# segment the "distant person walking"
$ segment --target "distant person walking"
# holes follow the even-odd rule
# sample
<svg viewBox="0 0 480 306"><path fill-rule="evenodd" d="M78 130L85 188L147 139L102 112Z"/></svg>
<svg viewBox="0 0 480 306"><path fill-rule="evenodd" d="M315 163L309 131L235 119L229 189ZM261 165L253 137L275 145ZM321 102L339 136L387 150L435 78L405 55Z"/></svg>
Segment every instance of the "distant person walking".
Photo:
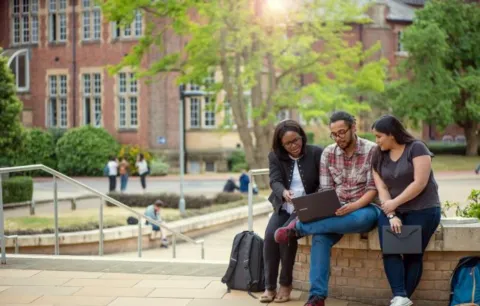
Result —
<svg viewBox="0 0 480 306"><path fill-rule="evenodd" d="M136 168L137 166L140 177L141 183L141 185L144 193L146 190L146 177L149 171L147 162L146 161L143 154L141 152L137 157Z"/></svg>
<svg viewBox="0 0 480 306"><path fill-rule="evenodd" d="M107 165L106 164L109 180L109 192L114 192L116 189L116 180L118 172L118 161L115 156L111 156Z"/></svg>
<svg viewBox="0 0 480 306"><path fill-rule="evenodd" d="M239 191L243 193L248 193L248 186L250 182L250 180L246 170L243 170L242 173L239 178Z"/></svg>
<svg viewBox="0 0 480 306"><path fill-rule="evenodd" d="M479 163L475 170L475 173L478 175L480 172L480 165Z"/></svg>
<svg viewBox="0 0 480 306"><path fill-rule="evenodd" d="M119 165L119 171L121 183L120 189L123 194L126 190L128 181L129 172L129 168L130 166L128 162L125 157L122 157L122 158Z"/></svg>

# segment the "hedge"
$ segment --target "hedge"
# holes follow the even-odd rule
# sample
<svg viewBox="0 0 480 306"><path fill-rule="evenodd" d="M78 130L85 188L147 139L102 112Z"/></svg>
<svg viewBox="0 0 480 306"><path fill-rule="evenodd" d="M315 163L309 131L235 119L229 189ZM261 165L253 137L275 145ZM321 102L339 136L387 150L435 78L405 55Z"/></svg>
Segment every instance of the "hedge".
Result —
<svg viewBox="0 0 480 306"><path fill-rule="evenodd" d="M113 193L109 193L109 196L117 200L130 207L146 207L154 203L158 199L162 200L167 208L178 208L180 198L178 194L165 193L157 194L131 194ZM216 204L224 204L241 200L244 196L238 193L218 193L213 199L207 198L204 195L198 196L185 195L186 209L198 209ZM114 206L116 205L107 202L107 206Z"/></svg>
<svg viewBox="0 0 480 306"><path fill-rule="evenodd" d="M3 195L3 200L4 204L31 201L33 196L33 181L31 177L21 176L16 176L18 177L13 177L6 180L2 181Z"/></svg>
<svg viewBox="0 0 480 306"><path fill-rule="evenodd" d="M431 142L427 143L429 150L433 153L437 155L465 155L466 153L466 144L456 143L446 143L438 141L439 142ZM480 156L480 145L478 149L478 153Z"/></svg>
<svg viewBox="0 0 480 306"><path fill-rule="evenodd" d="M54 138L51 133L40 129L28 129L24 131L24 144L15 158L15 165L18 166L36 164L42 164L52 168L56 168L56 162L54 154L55 152L55 147ZM34 175L45 175L45 172L40 171L36 171Z"/></svg>

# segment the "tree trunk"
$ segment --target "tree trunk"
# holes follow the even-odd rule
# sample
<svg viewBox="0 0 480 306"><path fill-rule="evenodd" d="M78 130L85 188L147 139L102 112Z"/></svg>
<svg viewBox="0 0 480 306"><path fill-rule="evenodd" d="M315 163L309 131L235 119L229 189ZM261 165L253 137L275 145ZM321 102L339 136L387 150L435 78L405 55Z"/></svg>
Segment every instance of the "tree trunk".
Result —
<svg viewBox="0 0 480 306"><path fill-rule="evenodd" d="M477 121L470 120L463 124L463 126L466 139L466 155L469 156L478 156L479 137L477 137L478 129L477 127L478 125Z"/></svg>

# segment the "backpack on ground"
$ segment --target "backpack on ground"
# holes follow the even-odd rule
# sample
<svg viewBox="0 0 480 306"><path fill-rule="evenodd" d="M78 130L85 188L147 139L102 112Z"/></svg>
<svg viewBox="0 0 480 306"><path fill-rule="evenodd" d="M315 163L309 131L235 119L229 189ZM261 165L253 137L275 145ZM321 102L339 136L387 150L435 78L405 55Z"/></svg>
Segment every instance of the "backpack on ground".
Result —
<svg viewBox="0 0 480 306"><path fill-rule="evenodd" d="M226 284L228 288L228 290L233 289L237 290L248 291L251 296L257 298L250 293L253 292L260 292L265 290L265 285L263 259L263 239L253 232L245 231L236 235L234 239L231 254L229 265L225 275L222 279L222 282Z"/></svg>
<svg viewBox="0 0 480 306"><path fill-rule="evenodd" d="M470 257L465 257L461 259L452 273L450 284L451 285L450 306L476 306L480 305L480 257L474 256Z"/></svg>

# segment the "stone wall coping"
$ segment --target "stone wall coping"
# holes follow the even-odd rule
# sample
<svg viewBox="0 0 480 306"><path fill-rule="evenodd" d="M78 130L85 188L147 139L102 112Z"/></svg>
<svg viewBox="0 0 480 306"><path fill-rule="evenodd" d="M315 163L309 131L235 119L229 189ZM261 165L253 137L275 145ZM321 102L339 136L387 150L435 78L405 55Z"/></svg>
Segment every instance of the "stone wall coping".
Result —
<svg viewBox="0 0 480 306"><path fill-rule="evenodd" d="M192 231L204 229L230 222L244 219L248 217L248 205L230 209L217 212L166 223L167 226L176 232L187 233ZM64 233L59 234L60 244L77 244L94 243L99 241L99 230L91 230L89 231L84 231ZM104 241L110 241L138 237L138 225L128 225L124 226L103 229ZM55 234L39 234L37 235L19 235L17 239L20 247L51 246L55 244ZM254 216L259 215L266 214L272 211L272 207L270 202L266 201L253 205ZM142 225L142 235L150 235L150 239L155 239L160 236L152 230L150 225ZM6 247L15 247L15 238L6 238ZM166 237L171 236L171 233L165 230Z"/></svg>
<svg viewBox="0 0 480 306"><path fill-rule="evenodd" d="M480 251L480 223L478 219L474 218L457 218L442 218L441 223L431 240L426 251ZM347 249L380 250L378 234L378 230L374 228L371 232L363 234L349 234L344 236L340 242L335 245L334 248ZM300 245L311 245L311 235L298 240Z"/></svg>

